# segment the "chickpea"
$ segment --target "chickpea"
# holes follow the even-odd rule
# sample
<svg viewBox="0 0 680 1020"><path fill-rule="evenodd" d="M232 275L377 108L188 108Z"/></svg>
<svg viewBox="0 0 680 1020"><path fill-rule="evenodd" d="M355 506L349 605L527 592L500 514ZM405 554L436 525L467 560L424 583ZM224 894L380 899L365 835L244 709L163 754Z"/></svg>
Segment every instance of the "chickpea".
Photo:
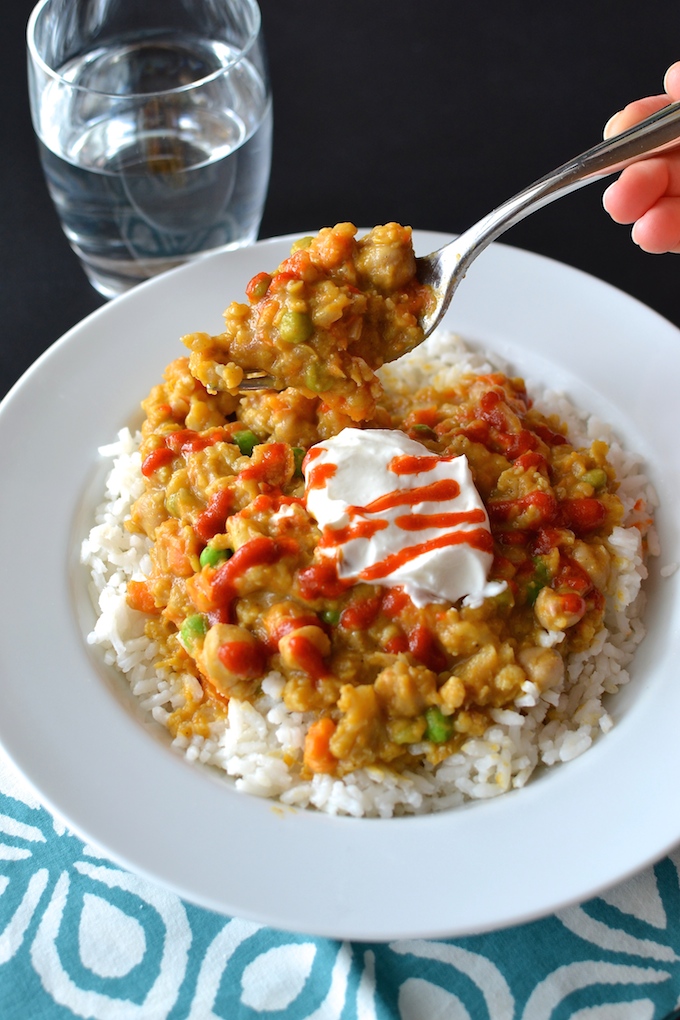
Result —
<svg viewBox="0 0 680 1020"><path fill-rule="evenodd" d="M565 630L579 622L585 614L586 610L585 600L574 592L559 593L548 587L543 587L539 592L534 607L535 616L539 623L548 630Z"/></svg>
<svg viewBox="0 0 680 1020"><path fill-rule="evenodd" d="M320 627L313 625L306 625L290 631L281 637L278 643L278 649L285 668L303 670L317 680L330 673L322 660L330 653L331 647L330 639Z"/></svg>
<svg viewBox="0 0 680 1020"><path fill-rule="evenodd" d="M604 545L600 544L590 544L578 539L574 545L571 555L578 564L587 574L595 587L601 591L605 589L610 575L611 567L611 557Z"/></svg>
<svg viewBox="0 0 680 1020"><path fill-rule="evenodd" d="M202 649L195 655L199 667L221 696L245 699L252 696L258 689L260 679L265 673L267 664L265 651L260 642L246 629L236 625L219 623L208 629Z"/></svg>
<svg viewBox="0 0 680 1020"><path fill-rule="evenodd" d="M559 686L564 678L564 661L561 655L553 648L528 647L521 650L517 655L518 661L524 670L528 679L532 682L542 691Z"/></svg>

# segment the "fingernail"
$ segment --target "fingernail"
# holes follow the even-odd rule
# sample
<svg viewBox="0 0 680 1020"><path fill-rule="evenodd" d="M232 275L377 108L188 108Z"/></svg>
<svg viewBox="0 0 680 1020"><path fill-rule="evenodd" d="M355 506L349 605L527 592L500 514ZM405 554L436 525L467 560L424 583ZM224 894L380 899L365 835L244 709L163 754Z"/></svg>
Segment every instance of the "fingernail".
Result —
<svg viewBox="0 0 680 1020"><path fill-rule="evenodd" d="M604 128L603 133L603 137L606 139L618 133L614 128L614 123L620 115L621 111L619 111L611 117L607 122Z"/></svg>
<svg viewBox="0 0 680 1020"><path fill-rule="evenodd" d="M671 73L677 74L678 70L680 67L680 60L671 65L667 70L664 76L664 89L668 95L670 93L668 83Z"/></svg>

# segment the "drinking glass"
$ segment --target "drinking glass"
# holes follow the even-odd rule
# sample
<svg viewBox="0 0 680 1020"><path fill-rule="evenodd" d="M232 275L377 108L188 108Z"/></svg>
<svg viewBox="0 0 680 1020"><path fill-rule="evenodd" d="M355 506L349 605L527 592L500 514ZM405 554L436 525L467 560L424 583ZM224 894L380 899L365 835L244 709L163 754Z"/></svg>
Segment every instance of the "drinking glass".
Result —
<svg viewBox="0 0 680 1020"><path fill-rule="evenodd" d="M31 112L47 184L65 233L94 287L106 297L113 297L142 280L204 253L243 246L256 239L265 200L271 163L272 102L257 0L41 0L31 14L27 31Z"/></svg>

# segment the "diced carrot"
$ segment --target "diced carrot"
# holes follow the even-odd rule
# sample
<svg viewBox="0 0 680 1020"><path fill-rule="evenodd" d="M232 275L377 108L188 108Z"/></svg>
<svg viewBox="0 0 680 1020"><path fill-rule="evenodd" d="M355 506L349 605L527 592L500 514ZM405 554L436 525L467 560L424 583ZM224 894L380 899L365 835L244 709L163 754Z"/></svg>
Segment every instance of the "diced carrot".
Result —
<svg viewBox="0 0 680 1020"><path fill-rule="evenodd" d="M149 589L147 581L138 581L132 580L128 582L127 591L127 603L130 608L142 612L156 614L161 611L155 604L153 596Z"/></svg>
<svg viewBox="0 0 680 1020"><path fill-rule="evenodd" d="M312 772L331 774L335 772L338 760L332 753L329 745L336 728L334 721L328 717L322 717L311 724L305 738L304 751L304 763Z"/></svg>

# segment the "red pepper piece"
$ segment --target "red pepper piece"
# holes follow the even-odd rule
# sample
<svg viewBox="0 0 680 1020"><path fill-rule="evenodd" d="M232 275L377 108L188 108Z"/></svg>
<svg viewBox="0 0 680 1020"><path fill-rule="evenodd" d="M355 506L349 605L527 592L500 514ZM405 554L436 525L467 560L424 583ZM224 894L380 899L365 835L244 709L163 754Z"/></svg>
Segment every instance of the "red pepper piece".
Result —
<svg viewBox="0 0 680 1020"><path fill-rule="evenodd" d="M583 497L563 500L560 505L560 518L564 525L572 530L577 534L594 530L602 524L606 517L607 512L605 506L599 499L592 497Z"/></svg>
<svg viewBox="0 0 680 1020"><path fill-rule="evenodd" d="M408 635L408 646L414 657L435 673L443 672L447 665L447 659L434 634L422 624L418 624Z"/></svg>

